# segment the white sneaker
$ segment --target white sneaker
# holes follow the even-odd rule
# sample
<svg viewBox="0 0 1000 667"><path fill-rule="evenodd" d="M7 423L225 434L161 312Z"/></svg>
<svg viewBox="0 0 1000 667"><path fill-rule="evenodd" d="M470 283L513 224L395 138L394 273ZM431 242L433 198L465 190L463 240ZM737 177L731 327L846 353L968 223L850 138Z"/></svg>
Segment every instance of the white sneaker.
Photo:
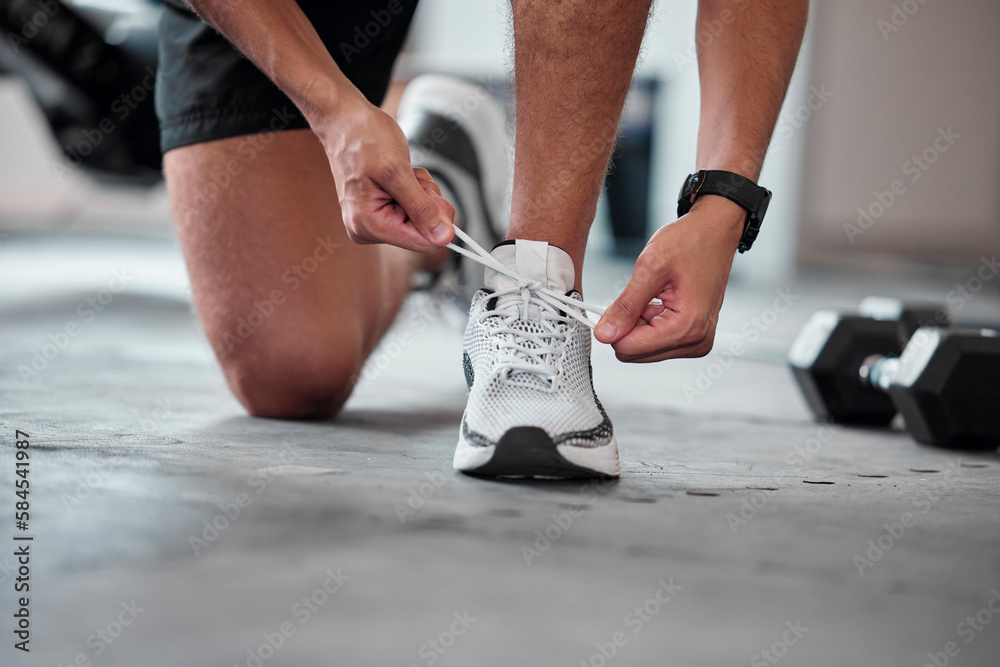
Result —
<svg viewBox="0 0 1000 667"><path fill-rule="evenodd" d="M456 469L476 475L560 478L617 477L620 473L617 446L611 423L593 389L590 359L592 323L584 311L601 311L579 300L580 294L572 290L575 276L573 261L564 250L540 241L505 241L488 254L461 233L457 234L474 252L451 246L463 255L486 264L486 288L474 294L465 335L463 365L470 392L453 461Z"/></svg>
<svg viewBox="0 0 1000 667"><path fill-rule="evenodd" d="M456 207L456 226L460 227L481 246L491 247L505 236L506 207L510 185L510 154L503 110L485 87L457 78L438 75L425 75L412 79L401 98L397 118L410 146L412 166L426 168L441 188L443 197ZM467 310L474 294L482 284L479 266L457 254L450 257L441 271L423 277L423 288L442 298L456 297L456 304L463 312Z"/></svg>

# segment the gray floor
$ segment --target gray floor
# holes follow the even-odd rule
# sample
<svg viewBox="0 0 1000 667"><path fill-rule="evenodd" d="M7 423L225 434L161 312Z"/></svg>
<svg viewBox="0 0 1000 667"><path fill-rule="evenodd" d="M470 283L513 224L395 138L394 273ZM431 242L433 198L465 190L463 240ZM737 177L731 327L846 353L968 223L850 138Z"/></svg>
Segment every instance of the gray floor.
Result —
<svg viewBox="0 0 1000 667"><path fill-rule="evenodd" d="M772 319L773 291L732 287L724 310L719 348L766 326L761 340L741 359L722 355L650 366L623 366L602 346L593 357L599 391L616 426L622 453L622 480L613 484L495 482L456 475L449 465L464 398L457 326L447 318L436 320L395 357L386 349L341 418L324 424L248 419L227 391L189 308L182 262L172 241L61 236L47 238L10 236L0 246L0 431L3 443L3 536L10 545L14 429L32 435L32 651L29 657L11 649L12 549L1 548L3 664L164 666L455 665L922 665L949 649L948 665L998 665L1000 621L986 606L1000 590L1000 461L995 453L957 453L918 446L900 432L824 428L811 421L784 368L757 360L776 356L812 310L824 306L847 307L869 291L942 298L976 269L903 277L897 272L817 275L790 286L793 306ZM629 267L596 259L588 269L588 299L606 303ZM17 370L71 321L81 332L36 376L23 381ZM89 323L77 305L105 287L117 268L130 283ZM991 283L958 315L981 319L1000 313L997 285ZM391 336L421 329L422 305L414 301Z"/></svg>

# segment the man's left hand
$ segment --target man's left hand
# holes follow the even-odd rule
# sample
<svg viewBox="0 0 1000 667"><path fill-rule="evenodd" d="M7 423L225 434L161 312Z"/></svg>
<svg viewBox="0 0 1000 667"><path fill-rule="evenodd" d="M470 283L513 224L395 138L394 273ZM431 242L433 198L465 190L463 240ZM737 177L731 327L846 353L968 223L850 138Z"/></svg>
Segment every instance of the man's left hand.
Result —
<svg viewBox="0 0 1000 667"><path fill-rule="evenodd" d="M630 280L623 292L606 311L595 329L595 336L600 342L612 344L619 361L638 363L705 356L713 347L717 322L736 249L742 235L746 212L734 203L722 197L707 195L698 199L688 213L675 222L660 229L653 235L638 258ZM650 303L657 297L661 304Z"/></svg>

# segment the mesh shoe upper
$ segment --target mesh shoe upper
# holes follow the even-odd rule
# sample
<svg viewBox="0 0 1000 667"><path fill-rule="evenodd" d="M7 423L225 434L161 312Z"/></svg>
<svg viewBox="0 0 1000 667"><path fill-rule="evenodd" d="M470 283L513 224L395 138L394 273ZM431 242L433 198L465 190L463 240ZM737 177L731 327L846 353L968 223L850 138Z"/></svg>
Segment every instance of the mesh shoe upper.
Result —
<svg viewBox="0 0 1000 667"><path fill-rule="evenodd" d="M464 339L466 380L470 382L470 397L463 421L463 435L469 443L484 446L494 444L512 427L534 426L544 429L556 444L592 447L608 444L613 435L612 426L593 390L590 361L591 331L567 313L571 306L561 309L534 295L533 286L543 286L552 291L578 298L579 294L569 292L575 276L572 260L560 248L541 242L519 240L497 246L491 255L524 279L517 281L490 268L486 270L486 289L478 292L473 300Z"/></svg>

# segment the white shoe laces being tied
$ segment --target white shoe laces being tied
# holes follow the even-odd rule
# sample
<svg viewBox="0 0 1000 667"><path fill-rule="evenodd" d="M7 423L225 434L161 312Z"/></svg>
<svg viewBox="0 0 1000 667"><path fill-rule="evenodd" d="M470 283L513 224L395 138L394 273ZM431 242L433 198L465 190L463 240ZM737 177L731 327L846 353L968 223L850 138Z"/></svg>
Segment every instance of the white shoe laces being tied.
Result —
<svg viewBox="0 0 1000 667"><path fill-rule="evenodd" d="M492 298L519 294L522 298L519 318L528 320L529 306L533 305L538 308L540 324L547 330L535 332L511 326L518 316L512 313L483 313L484 317L503 317L508 326L493 329L493 334L498 334L498 347L509 352L501 361L501 370L506 370L505 377L510 378L514 372L522 372L544 377L550 388L559 370L559 359L562 350L556 344L565 340L566 336L562 325L570 324L567 315L591 329L597 324L586 316L587 311L600 315L605 309L550 289L536 280L527 279L506 266L474 241L463 231L456 227L455 234L469 249L463 248L453 243L446 244L448 248L505 276L516 284L511 288L494 292Z"/></svg>

